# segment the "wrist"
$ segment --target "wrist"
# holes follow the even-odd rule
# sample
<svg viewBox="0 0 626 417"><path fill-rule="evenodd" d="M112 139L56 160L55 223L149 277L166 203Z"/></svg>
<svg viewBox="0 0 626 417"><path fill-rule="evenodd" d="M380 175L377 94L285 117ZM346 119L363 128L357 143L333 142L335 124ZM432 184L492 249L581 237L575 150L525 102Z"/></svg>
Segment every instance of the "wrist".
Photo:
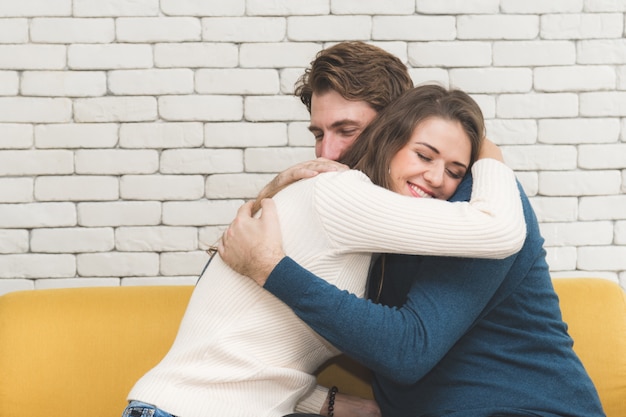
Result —
<svg viewBox="0 0 626 417"><path fill-rule="evenodd" d="M254 276L250 276L259 286L264 286L268 279L271 274L279 263L285 258L285 254L281 252L279 255L279 253L268 256L260 267L255 270Z"/></svg>
<svg viewBox="0 0 626 417"><path fill-rule="evenodd" d="M370 399L366 399L351 395L336 393L336 399L333 411L334 417L381 417L380 409L375 401ZM330 390L324 405L320 411L320 414L329 417L328 410Z"/></svg>
<svg viewBox="0 0 626 417"><path fill-rule="evenodd" d="M328 417L334 417L335 406L336 396L338 392L338 387L334 386L329 389L325 404L322 410L321 415Z"/></svg>

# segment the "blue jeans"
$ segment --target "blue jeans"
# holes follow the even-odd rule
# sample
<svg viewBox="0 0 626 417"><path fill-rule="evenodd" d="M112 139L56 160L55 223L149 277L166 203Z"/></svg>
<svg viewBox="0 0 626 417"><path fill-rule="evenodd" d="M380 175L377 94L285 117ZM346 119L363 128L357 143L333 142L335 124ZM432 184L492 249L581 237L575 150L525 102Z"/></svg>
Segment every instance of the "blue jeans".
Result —
<svg viewBox="0 0 626 417"><path fill-rule="evenodd" d="M152 405L140 402L141 401L131 401L124 411L122 417L176 417Z"/></svg>

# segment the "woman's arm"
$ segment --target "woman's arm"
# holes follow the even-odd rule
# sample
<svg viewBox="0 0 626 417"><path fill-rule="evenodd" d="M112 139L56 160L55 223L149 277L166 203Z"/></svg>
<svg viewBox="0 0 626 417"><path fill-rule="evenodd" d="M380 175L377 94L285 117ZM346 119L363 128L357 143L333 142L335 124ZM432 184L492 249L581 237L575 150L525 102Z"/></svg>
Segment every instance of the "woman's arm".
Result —
<svg viewBox="0 0 626 417"><path fill-rule="evenodd" d="M380 417L380 409L375 401L362 398L338 392L335 397L334 408L334 417ZM300 399L300 402L296 406L295 411L299 413L304 413L319 414L323 416L328 416L328 397L329 391L326 387L316 386L313 391L306 396Z"/></svg>
<svg viewBox="0 0 626 417"><path fill-rule="evenodd" d="M526 231L519 189L512 170L494 159L482 159L475 163L472 169L474 181L469 202L450 202L442 200L404 196L374 185L362 173L355 171L325 174L316 180L315 200L316 208L326 233L338 250L348 252L379 252L460 257L473 257L502 259L520 250L526 235Z"/></svg>

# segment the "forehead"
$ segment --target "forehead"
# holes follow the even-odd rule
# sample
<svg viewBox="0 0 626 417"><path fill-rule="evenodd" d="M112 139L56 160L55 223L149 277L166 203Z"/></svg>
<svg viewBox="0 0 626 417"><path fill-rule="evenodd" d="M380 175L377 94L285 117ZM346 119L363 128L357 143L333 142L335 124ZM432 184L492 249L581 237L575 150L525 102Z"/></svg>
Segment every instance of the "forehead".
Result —
<svg viewBox="0 0 626 417"><path fill-rule="evenodd" d="M420 123L416 126L410 139L409 144L426 147L437 152L442 159L459 162L467 165L471 157L471 151L472 147L470 139L459 121L455 120L450 120L437 117L430 117Z"/></svg>
<svg viewBox="0 0 626 417"><path fill-rule="evenodd" d="M311 100L311 126L318 128L328 128L337 122L352 123L361 126L367 125L377 113L367 102L361 101L347 100L334 90L329 90L322 93L313 93Z"/></svg>

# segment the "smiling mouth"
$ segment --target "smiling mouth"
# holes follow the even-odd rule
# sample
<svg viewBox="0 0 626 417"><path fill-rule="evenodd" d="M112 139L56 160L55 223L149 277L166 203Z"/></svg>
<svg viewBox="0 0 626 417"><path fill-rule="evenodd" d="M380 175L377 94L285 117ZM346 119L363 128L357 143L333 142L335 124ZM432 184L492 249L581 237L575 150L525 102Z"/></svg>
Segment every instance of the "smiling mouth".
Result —
<svg viewBox="0 0 626 417"><path fill-rule="evenodd" d="M426 192L413 183L407 182L408 186L410 190L415 196L415 197L426 198L433 198L433 195Z"/></svg>

